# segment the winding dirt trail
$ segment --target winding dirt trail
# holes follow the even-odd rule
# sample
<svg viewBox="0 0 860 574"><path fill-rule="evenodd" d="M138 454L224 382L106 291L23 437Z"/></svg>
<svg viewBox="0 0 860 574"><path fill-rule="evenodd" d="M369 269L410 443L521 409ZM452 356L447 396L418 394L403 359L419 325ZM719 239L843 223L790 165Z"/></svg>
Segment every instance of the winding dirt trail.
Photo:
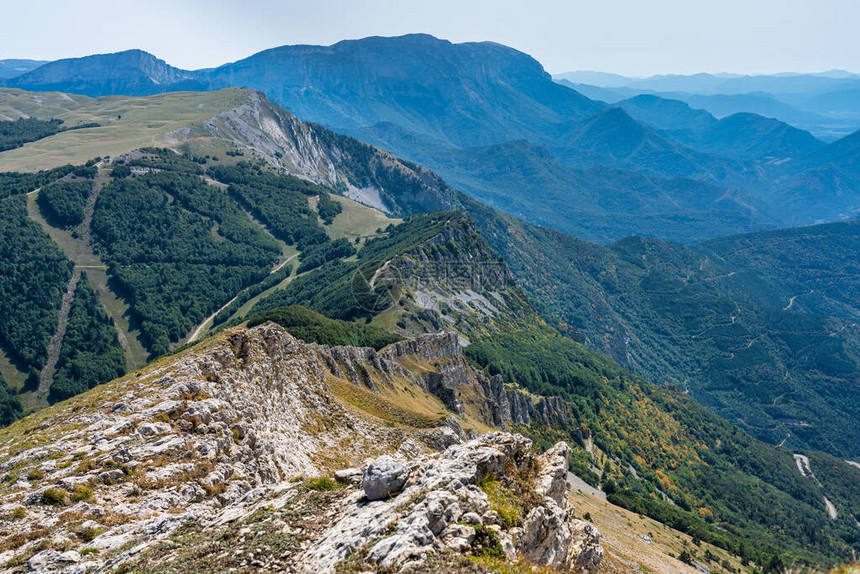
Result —
<svg viewBox="0 0 860 574"><path fill-rule="evenodd" d="M76 288L81 276L81 270L75 269L64 293L62 300L57 328L49 344L47 360L40 374L39 393L43 393L48 391L53 383L53 378L68 323L68 319Z"/></svg>

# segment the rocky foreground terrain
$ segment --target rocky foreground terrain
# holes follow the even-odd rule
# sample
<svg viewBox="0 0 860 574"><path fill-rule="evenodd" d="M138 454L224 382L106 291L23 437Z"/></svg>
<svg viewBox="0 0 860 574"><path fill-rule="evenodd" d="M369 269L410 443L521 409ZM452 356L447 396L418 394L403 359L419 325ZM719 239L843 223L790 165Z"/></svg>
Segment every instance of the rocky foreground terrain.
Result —
<svg viewBox="0 0 860 574"><path fill-rule="evenodd" d="M528 571L536 565L560 571L596 572L603 556L599 533L590 523L575 519L567 497L568 446L562 442L539 456L528 439L516 434L488 431L519 421L565 416L553 403L538 402L467 365L455 335L429 335L381 350L320 346L301 342L271 323L254 328L230 330L191 349L20 421L0 434L0 563L8 572L251 572L448 571L481 572L507 567Z"/></svg>

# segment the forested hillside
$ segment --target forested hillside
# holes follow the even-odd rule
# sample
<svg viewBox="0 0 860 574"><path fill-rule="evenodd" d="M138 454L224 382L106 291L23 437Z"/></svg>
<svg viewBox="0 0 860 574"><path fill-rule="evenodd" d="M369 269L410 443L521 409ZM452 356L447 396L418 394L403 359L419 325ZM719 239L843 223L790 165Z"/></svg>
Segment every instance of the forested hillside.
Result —
<svg viewBox="0 0 860 574"><path fill-rule="evenodd" d="M52 402L63 400L123 375L126 371L125 359L123 349L119 341L113 320L108 316L85 274L83 274L76 287L74 299L70 312L49 397Z"/></svg>
<svg viewBox="0 0 860 574"><path fill-rule="evenodd" d="M627 239L606 248L508 218L475 203L468 204L478 226L494 248L503 253L513 271L541 308L566 332L652 380L672 383L763 441L803 448L819 448L838 455L856 456L859 434L852 422L858 417L854 374L860 366L858 335L852 326L855 311L848 302L853 284L853 274L823 275L820 281L831 288L816 288L814 280L805 281L816 274L817 261L844 257L844 263L833 262L833 268L848 269L854 264L846 235L838 230L853 230L855 226L826 228L802 236L820 237L798 252L780 238L780 232L767 232L690 248L657 240ZM773 254L757 258L755 250L737 248L748 241ZM747 252L767 269L741 263ZM811 304L801 306L807 296Z"/></svg>
<svg viewBox="0 0 860 574"><path fill-rule="evenodd" d="M27 217L26 198L21 195L0 200L0 343L4 352L26 370L37 371L43 366L47 356L48 344L56 328L61 299L72 273L72 264L41 228Z"/></svg>

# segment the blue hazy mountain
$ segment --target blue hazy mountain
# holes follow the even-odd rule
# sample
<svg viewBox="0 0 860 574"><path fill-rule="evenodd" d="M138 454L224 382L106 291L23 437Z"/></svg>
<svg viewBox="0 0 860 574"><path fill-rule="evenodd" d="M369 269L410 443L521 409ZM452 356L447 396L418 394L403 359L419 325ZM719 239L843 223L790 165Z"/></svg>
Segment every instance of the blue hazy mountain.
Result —
<svg viewBox="0 0 860 574"><path fill-rule="evenodd" d="M816 136L829 141L845 136L860 127L860 75L843 70L832 70L819 73L788 73L749 76L733 74L664 75L645 78L631 78L617 75L586 72L573 72L556 75L555 80L577 90L591 98L613 103L642 94L649 94L684 101L693 107L706 110L718 117L747 112L775 118L811 132Z"/></svg>
<svg viewBox="0 0 860 574"><path fill-rule="evenodd" d="M619 101L616 105L641 122L655 127L665 134L700 151L742 159L781 159L798 157L821 148L825 144L807 132L777 120L750 113L737 113L719 120L707 111L693 108L681 101L645 94L626 100Z"/></svg>
<svg viewBox="0 0 860 574"><path fill-rule="evenodd" d="M539 139L543 132L563 122L580 120L599 112L604 105L555 84L539 63L528 55L505 46L488 42L456 44L426 35L416 34L393 38L377 37L339 42L331 46L285 46L261 52L243 60L217 68L208 75L214 86L245 86L264 91L271 98L303 118L337 128L357 128L391 121L411 132L462 147L491 144L526 136Z"/></svg>
<svg viewBox="0 0 860 574"><path fill-rule="evenodd" d="M141 96L172 91L205 89L207 84L199 79L198 74L173 67L149 53L139 50L130 50L124 52L59 60L42 65L28 72L2 82L3 86L33 91L56 91L74 93L95 97L114 95Z"/></svg>
<svg viewBox="0 0 860 574"><path fill-rule="evenodd" d="M5 59L0 61L0 79L5 79L17 77L35 69L48 62L44 61L24 59Z"/></svg>
<svg viewBox="0 0 860 574"><path fill-rule="evenodd" d="M637 98L611 106L554 81L537 60L512 48L489 42L454 43L421 34L390 38L376 37L339 42L331 46L281 46L214 69L192 71L180 70L145 52L135 51L55 61L3 82L7 86L36 90L60 90L95 96L114 94L136 95L188 89L215 89L232 85L257 89L302 118L357 137L434 168L458 186L493 205L507 209L526 219L609 242L635 232L685 242L790 223L813 223L821 219L800 207L819 198L824 203L816 211L837 218L855 213L853 176L844 168L811 163L804 158L824 145L807 133L772 119L751 114L722 118L670 98ZM691 81L708 91L720 83L743 81L755 88L753 80L729 75L698 75ZM856 79L824 76L809 78L809 85L839 85ZM805 80L801 74L766 80L772 84L801 85ZM680 77L660 77L650 81L670 87L688 80ZM805 191L802 182L807 170L815 179L815 192ZM642 206L630 199L635 193L642 194ZM552 216L563 205L569 212Z"/></svg>

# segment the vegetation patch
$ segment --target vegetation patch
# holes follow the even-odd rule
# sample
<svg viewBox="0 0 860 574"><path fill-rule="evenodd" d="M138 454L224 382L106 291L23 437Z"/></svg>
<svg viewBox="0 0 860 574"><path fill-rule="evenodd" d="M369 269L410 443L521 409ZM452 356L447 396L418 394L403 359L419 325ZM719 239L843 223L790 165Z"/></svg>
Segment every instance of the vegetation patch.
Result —
<svg viewBox="0 0 860 574"><path fill-rule="evenodd" d="M13 121L0 121L0 152L6 151L20 147L29 142L35 141L55 134L59 132L63 123L62 120L54 119L45 121L32 118L20 118Z"/></svg>
<svg viewBox="0 0 860 574"><path fill-rule="evenodd" d="M330 319L308 308L299 305L287 306L256 313L249 317L248 326L253 327L268 321L275 322L283 327L294 336L305 341L330 346L346 345L360 347L371 347L378 350L402 339L375 326Z"/></svg>
<svg viewBox="0 0 860 574"><path fill-rule="evenodd" d="M524 520L531 509L542 504L542 500L534 490L533 483L537 471L536 464L533 460L530 466L524 470L507 472L501 477L485 476L478 485L489 498L491 510L497 511L502 526L506 529L522 526Z"/></svg>
<svg viewBox="0 0 860 574"><path fill-rule="evenodd" d="M300 488L307 490L326 491L330 491L339 490L346 487L344 484L340 483L329 477L319 477L306 480L301 484Z"/></svg>
<svg viewBox="0 0 860 574"><path fill-rule="evenodd" d="M84 180L53 183L43 187L39 192L37 202L42 213L49 222L57 227L72 228L84 222L86 204L92 192L93 181Z"/></svg>
<svg viewBox="0 0 860 574"><path fill-rule="evenodd" d="M114 322L107 314L84 272L78 282L55 372L54 381L50 390L49 401L54 402L63 400L125 374L125 354L118 338Z"/></svg>
<svg viewBox="0 0 860 574"><path fill-rule="evenodd" d="M66 504L67 500L67 494L65 490L51 487L44 490L41 496L41 503L45 505L62 506Z"/></svg>
<svg viewBox="0 0 860 574"><path fill-rule="evenodd" d="M332 375L327 375L327 382L333 394L340 400L368 414L388 422L400 424L414 428L432 428L437 426L446 419L445 413L434 415L418 412L404 408L380 396L379 394Z"/></svg>

